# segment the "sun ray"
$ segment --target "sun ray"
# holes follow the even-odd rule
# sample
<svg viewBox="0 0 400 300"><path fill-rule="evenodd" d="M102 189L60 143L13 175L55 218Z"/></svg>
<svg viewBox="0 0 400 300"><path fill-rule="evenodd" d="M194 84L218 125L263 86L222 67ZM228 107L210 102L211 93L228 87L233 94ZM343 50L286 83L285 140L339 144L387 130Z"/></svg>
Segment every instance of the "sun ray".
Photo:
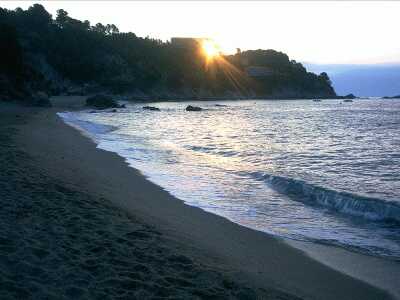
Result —
<svg viewBox="0 0 400 300"><path fill-rule="evenodd" d="M207 58L208 59L212 59L220 55L220 51L218 45L213 41L209 39L207 39L202 42L202 48Z"/></svg>

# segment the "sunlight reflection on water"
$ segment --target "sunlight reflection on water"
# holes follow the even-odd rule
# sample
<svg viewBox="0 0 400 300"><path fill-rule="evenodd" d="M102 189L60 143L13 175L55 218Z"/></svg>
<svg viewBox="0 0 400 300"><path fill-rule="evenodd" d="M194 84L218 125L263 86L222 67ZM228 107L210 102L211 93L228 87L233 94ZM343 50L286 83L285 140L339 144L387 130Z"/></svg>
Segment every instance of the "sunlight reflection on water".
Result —
<svg viewBox="0 0 400 300"><path fill-rule="evenodd" d="M399 201L400 189L400 135L398 131L400 123L400 102L391 100L357 100L352 103L341 104L339 100L328 100L317 103L306 100L292 101L225 101L226 107L217 107L215 102L194 102L189 104L205 107L202 112L187 112L183 109L189 103L156 103L150 104L161 108L160 112L143 111L140 104L129 104L126 111L118 113L103 112L92 114L87 112L73 113L78 119L99 124L117 126L117 130L104 133L91 131L97 138L100 148L116 152L125 157L131 165L139 169L152 180L189 204L226 217L243 225L277 235L291 238L316 240L337 244L370 253L400 258L400 205ZM380 221L395 218L395 224Z"/></svg>

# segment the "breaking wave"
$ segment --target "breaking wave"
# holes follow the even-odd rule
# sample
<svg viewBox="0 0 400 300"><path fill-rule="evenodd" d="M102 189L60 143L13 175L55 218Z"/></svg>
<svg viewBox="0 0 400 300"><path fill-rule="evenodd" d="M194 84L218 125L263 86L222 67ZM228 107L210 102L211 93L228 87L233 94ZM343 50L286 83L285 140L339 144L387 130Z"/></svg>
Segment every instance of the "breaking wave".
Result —
<svg viewBox="0 0 400 300"><path fill-rule="evenodd" d="M381 199L368 197L344 192L337 191L308 183L302 180L267 174L256 174L257 178L263 180L269 184L272 188L281 193L287 194L294 200L313 205L317 205L326 208L334 210L334 211L375 221L383 221L400 223L400 205L396 203Z"/></svg>

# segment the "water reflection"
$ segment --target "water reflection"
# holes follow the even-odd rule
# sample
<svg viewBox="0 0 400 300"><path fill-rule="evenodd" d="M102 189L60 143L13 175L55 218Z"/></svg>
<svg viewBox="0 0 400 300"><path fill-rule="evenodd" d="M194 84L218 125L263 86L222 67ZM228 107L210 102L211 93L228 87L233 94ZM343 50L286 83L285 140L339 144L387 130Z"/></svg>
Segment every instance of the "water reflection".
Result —
<svg viewBox="0 0 400 300"><path fill-rule="evenodd" d="M306 199L301 199L305 194L292 195L284 192L293 188L291 179L305 183L301 188L310 190L314 185L330 191L344 192L398 203L400 193L399 156L400 135L398 131L400 123L400 102L364 100L341 106L337 100L320 102L304 101L225 101L226 107L217 107L215 102L194 102L189 104L204 107L204 111L192 113L183 110L187 103L158 103L150 104L161 108L160 112L143 111L140 105L128 105L128 113L113 114L105 113L80 113L79 118L96 123L117 126L118 130L98 135L101 148L117 152L155 181L189 204L199 206L206 210L222 215L238 223L267 232L298 239L313 239L342 245L377 254L400 257L400 235L398 227L362 218L355 218L351 209L336 211L327 206L313 205ZM261 179L263 174L288 178L280 187ZM334 195L327 192L325 196Z"/></svg>

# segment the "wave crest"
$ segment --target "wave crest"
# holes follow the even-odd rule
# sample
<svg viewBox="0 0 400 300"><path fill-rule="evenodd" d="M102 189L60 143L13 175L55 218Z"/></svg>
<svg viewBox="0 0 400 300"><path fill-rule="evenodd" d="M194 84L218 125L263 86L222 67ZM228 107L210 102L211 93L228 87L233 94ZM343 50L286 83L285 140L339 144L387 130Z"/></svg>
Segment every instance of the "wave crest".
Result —
<svg viewBox="0 0 400 300"><path fill-rule="evenodd" d="M274 189L281 193L287 194L297 201L313 205L316 205L331 209L341 213L356 216L375 221L383 221L400 223L400 205L396 203L381 199L368 197L345 192L337 191L308 183L302 180L267 174L262 174L261 179L268 183ZM258 174L257 178L260 178L260 174Z"/></svg>

